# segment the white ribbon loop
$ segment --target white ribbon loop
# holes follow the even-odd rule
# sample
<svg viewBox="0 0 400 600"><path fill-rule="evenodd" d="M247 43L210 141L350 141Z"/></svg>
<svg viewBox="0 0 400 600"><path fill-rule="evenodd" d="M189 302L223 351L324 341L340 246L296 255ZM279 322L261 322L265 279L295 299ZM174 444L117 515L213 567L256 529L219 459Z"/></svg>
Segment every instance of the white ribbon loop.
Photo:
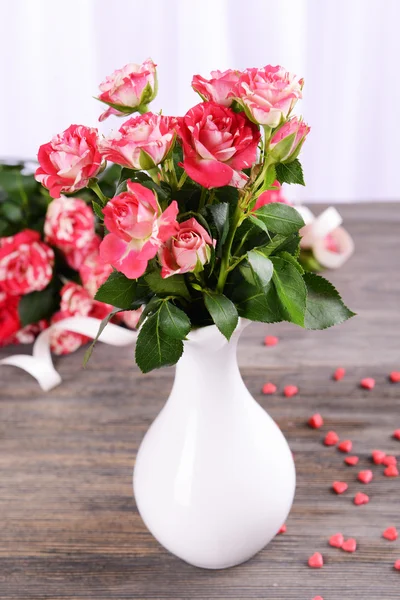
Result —
<svg viewBox="0 0 400 600"><path fill-rule="evenodd" d="M34 343L33 348L32 355L14 355L0 360L0 365L14 366L23 369L37 380L41 388L45 391L49 391L61 383L61 377L54 367L51 354L50 345L50 341L51 333L55 330L66 330L81 334L93 339L96 337L101 321L101 320L91 317L69 317L51 325L48 329L41 332ZM111 323L108 323L98 339L99 341L110 345L122 347L132 344L137 340L137 332L132 331Z"/></svg>

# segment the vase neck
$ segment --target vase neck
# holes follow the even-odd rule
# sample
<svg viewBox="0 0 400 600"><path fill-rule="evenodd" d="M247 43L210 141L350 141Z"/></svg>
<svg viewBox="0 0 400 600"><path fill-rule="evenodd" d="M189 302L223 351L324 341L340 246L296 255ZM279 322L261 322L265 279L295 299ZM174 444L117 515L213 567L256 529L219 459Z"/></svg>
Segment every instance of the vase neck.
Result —
<svg viewBox="0 0 400 600"><path fill-rule="evenodd" d="M198 403L203 407L208 404L213 405L217 404L232 403L236 391L244 385L239 371L236 354L238 341L242 328L237 329L228 343L214 326L212 330L184 342L184 352L176 367L176 374L173 388L170 398L171 403L189 403L194 404Z"/></svg>

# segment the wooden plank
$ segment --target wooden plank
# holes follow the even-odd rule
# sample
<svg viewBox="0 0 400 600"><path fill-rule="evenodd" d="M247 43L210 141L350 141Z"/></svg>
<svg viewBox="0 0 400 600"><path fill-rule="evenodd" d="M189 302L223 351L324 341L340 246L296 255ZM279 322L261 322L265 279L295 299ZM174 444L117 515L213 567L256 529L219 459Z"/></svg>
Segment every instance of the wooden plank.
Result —
<svg viewBox="0 0 400 600"><path fill-rule="evenodd" d="M286 535L279 536L251 561L233 569L214 572L193 568L165 552L146 530L137 512L132 495L131 478L135 454L143 435L161 407L173 382L172 368L142 376L132 364L132 351L98 345L87 370L81 370L83 350L57 361L64 384L45 395L28 375L10 367L0 369L0 507L1 529L0 556L0 600L119 599L184 600L235 599L308 600L319 594L327 600L388 600L400 598L400 574L391 567L400 554L400 541L392 543L381 538L382 531L391 524L400 528L400 479L384 478L381 467L372 466L376 478L367 487L355 480L358 469L371 468L370 453L376 446L400 457L400 443L389 437L394 428L400 427L400 385L391 384L386 377L392 369L400 370L398 323L400 302L399 241L400 205L362 205L340 207L347 227L356 240L357 254L343 269L330 276L359 316L340 327L323 332L305 332L288 324L277 326L251 325L243 335L239 353L243 376L251 392L279 423L294 451L298 478L297 492ZM344 438L352 439L361 463L356 467L343 467L344 455L321 444L323 432L334 428ZM353 556L327 546L327 538L338 531L358 539L358 550ZM263 383L270 379L281 389L291 382L299 386L299 395L287 400L281 393L266 397L259 394ZM314 571L305 566L308 556L318 549L327 560L323 569ZM319 410L326 420L322 433L306 427L307 417ZM350 489L339 498L329 490L334 479L347 480ZM367 506L355 507L351 500L356 491L366 491L372 499ZM280 344L266 349L261 343L266 332L280 335ZM376 388L370 392L359 388L359 380L365 376L376 377ZM342 382L331 381L332 370L338 365L347 367L347 375ZM11 351L2 349L2 357Z"/></svg>

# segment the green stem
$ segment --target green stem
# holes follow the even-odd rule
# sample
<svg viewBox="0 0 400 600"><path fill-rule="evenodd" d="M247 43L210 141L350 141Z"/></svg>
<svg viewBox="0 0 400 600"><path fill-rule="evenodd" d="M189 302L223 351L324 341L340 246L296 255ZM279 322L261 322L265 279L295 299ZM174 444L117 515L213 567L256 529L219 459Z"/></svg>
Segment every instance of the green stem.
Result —
<svg viewBox="0 0 400 600"><path fill-rule="evenodd" d="M160 183L159 172L159 170L156 166L155 168L149 169L147 171L150 176L155 183L158 184Z"/></svg>
<svg viewBox="0 0 400 600"><path fill-rule="evenodd" d="M239 205L236 208L233 218L233 220L225 245L224 251L222 256L219 276L216 289L218 293L222 293L225 285L228 273L229 266L231 255L231 250L236 231L241 222L243 218L243 214L241 209Z"/></svg>
<svg viewBox="0 0 400 600"><path fill-rule="evenodd" d="M245 259L247 255L245 254L239 258L233 263L229 267L228 269L228 273L234 269L237 265Z"/></svg>
<svg viewBox="0 0 400 600"><path fill-rule="evenodd" d="M182 187L186 180L188 176L186 172L183 172L183 173L180 178L178 184L178 189L180 189Z"/></svg>
<svg viewBox="0 0 400 600"><path fill-rule="evenodd" d="M207 189L203 187L201 191L201 196L200 198L198 210L201 211L203 208L204 207L207 193Z"/></svg>
<svg viewBox="0 0 400 600"><path fill-rule="evenodd" d="M108 199L102 192L96 180L91 182L89 182L88 186L97 196L100 200L102 205L103 206L107 205Z"/></svg>
<svg viewBox="0 0 400 600"><path fill-rule="evenodd" d="M177 190L179 186L175 170L174 163L172 158L171 158L169 159L168 160L168 171L170 174L170 183L173 190Z"/></svg>
<svg viewBox="0 0 400 600"><path fill-rule="evenodd" d="M234 251L234 255L237 255L243 246L249 234L250 230L248 230L244 235L241 240L239 244L235 250Z"/></svg>

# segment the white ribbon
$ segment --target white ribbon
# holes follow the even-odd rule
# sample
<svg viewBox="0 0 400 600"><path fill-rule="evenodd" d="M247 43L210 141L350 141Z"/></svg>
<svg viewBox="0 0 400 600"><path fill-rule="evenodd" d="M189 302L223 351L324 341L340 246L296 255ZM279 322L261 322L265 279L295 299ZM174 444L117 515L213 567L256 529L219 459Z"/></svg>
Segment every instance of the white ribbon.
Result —
<svg viewBox="0 0 400 600"><path fill-rule="evenodd" d="M47 329L41 332L34 343L32 355L23 354L10 356L4 359L0 360L0 365L6 365L15 366L24 370L34 377L44 391L48 391L60 384L62 380L60 375L55 368L52 361L50 346L50 339L51 333L55 330L65 330L84 335L90 338L94 339L97 335L101 320L90 317L69 317L53 324ZM137 333L114 324L108 323L98 339L99 341L110 345L122 347L132 344L137 340Z"/></svg>

